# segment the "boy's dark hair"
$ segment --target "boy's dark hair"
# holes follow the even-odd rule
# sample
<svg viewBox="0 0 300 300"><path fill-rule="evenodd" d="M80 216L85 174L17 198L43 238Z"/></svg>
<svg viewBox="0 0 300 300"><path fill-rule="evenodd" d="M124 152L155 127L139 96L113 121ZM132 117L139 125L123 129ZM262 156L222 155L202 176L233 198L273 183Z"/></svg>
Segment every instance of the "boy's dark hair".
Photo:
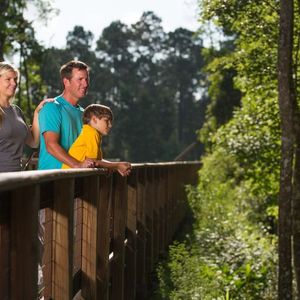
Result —
<svg viewBox="0 0 300 300"><path fill-rule="evenodd" d="M113 119L113 115L112 110L108 107L104 105L98 104L91 104L85 108L83 115L83 124L89 124L93 116L94 116L98 118L107 117L112 121Z"/></svg>
<svg viewBox="0 0 300 300"><path fill-rule="evenodd" d="M71 79L72 75L72 71L73 69L86 70L89 72L89 66L83 62L76 60L72 60L61 66L60 71L60 75L62 83L63 86L63 79L66 78L69 80Z"/></svg>

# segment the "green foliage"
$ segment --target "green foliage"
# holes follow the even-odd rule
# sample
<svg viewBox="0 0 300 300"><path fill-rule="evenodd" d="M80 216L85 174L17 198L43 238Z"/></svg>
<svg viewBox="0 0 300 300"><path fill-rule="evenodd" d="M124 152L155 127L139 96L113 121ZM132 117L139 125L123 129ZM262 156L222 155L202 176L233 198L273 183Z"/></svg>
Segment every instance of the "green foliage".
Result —
<svg viewBox="0 0 300 300"><path fill-rule="evenodd" d="M199 173L199 183L197 187L188 189L190 203L195 219L193 233L187 236L183 242L176 242L170 247L168 260L158 267L158 275L160 282L160 289L156 296L156 299L276 299L276 238L268 233L266 227L261 223L253 223L249 218L253 203L257 200L252 198L252 203L248 201L251 193L243 181L244 171L240 167L234 155L228 154L223 148L219 148L203 159L203 166Z"/></svg>
<svg viewBox="0 0 300 300"><path fill-rule="evenodd" d="M217 74L229 69L236 70L233 78L234 86L242 92L241 107L234 110L231 120L221 126L215 123L214 132L208 132L209 136L206 140L209 144L211 152L220 147L235 157L238 164L242 167L244 184L252 195L248 201L255 197L255 205L253 205L254 215L260 212L260 219L264 219L266 210L269 205L275 205L278 192L280 157L280 136L279 113L277 98L277 71L276 67L277 59L278 21L279 1L270 1L266 2L230 0L230 1L217 0L213 1L202 1L202 18L206 21L215 21L217 25L221 27L225 33L229 34L234 47L227 48L231 51L219 51L218 56L211 60L206 68L210 72ZM217 92L216 88L223 79L216 76L210 77L212 94ZM200 134L209 127L209 118ZM217 114L212 113L212 120Z"/></svg>
<svg viewBox="0 0 300 300"><path fill-rule="evenodd" d="M276 222L278 215L277 203L280 157L280 130L277 99L277 53L279 1L204 0L200 2L202 22L214 22L228 37L228 41L220 45L220 49L205 49L207 79L210 83L208 92L212 100L207 109L205 123L199 134L206 147L207 155L203 160L203 166L199 173L198 187L189 189L189 198L195 221L193 231L186 240L171 246L169 260L159 270L161 289L160 299L276 299L276 269L277 257L276 248L277 238L272 233L276 233ZM235 102L233 95L241 97L241 103Z"/></svg>
<svg viewBox="0 0 300 300"><path fill-rule="evenodd" d="M222 44L221 50L205 50L208 54L208 61L207 71L212 74L208 78L211 83L209 91L213 100L220 95L219 87L223 80L222 74L227 70L231 70L234 88L240 90L242 97L242 104L245 114L249 114L246 109L251 109L251 114L262 105L265 108L269 104L273 105L269 110L268 116L272 113L276 116L274 120L270 119L275 125L272 126L278 127L278 119L277 115L278 109L275 104L277 97L277 74L276 70L277 56L278 25L278 1L271 1L258 3L257 1L245 1L231 0L229 1L219 0L213 1L201 1L202 22L213 21L231 38L227 42ZM208 111L207 122L204 126L206 131L200 132L202 138L207 142L213 143L214 139L213 135L218 127L224 123L215 123L217 127L211 127L209 119L217 116L216 112L212 112ZM269 109L262 109L266 112ZM259 128L259 130L264 130L264 128ZM213 130L208 132L210 128Z"/></svg>
<svg viewBox="0 0 300 300"><path fill-rule="evenodd" d="M233 109L240 106L241 93L234 85L234 77L236 76L236 72L232 64L227 62L233 50L233 43L229 41L222 44L222 48L218 50L214 49L203 49L203 53L206 63L203 69L207 77L208 85L208 93L210 100L209 104L207 107L205 117L205 122L199 133L200 140L205 143L207 149L211 146L213 136L219 127L232 118Z"/></svg>

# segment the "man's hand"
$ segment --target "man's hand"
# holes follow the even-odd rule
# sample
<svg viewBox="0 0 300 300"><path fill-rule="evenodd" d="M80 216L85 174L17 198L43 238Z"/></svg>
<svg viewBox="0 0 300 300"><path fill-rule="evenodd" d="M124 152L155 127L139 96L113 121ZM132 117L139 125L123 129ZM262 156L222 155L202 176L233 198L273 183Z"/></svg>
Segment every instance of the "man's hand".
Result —
<svg viewBox="0 0 300 300"><path fill-rule="evenodd" d="M94 159L86 158L86 159L78 164L78 168L91 168L95 167L95 161Z"/></svg>

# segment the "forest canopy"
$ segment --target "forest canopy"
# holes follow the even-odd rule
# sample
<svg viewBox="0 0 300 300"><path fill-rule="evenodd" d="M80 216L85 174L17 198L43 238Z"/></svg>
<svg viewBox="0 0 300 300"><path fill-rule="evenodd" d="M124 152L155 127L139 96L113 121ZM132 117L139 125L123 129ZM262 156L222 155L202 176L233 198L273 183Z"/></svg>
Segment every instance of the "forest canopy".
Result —
<svg viewBox="0 0 300 300"><path fill-rule="evenodd" d="M91 83L88 96L80 102L84 107L91 103L101 103L111 107L115 116L112 133L104 141L103 147L106 157L130 160L135 162L148 161L166 161L173 160L188 147L192 149L184 159L199 159L202 149L197 138L197 131L202 125L208 99L206 91L205 76L201 70L204 64L204 58L202 54L203 44L201 35L181 27L171 32L165 32L161 24L161 19L152 12L145 12L137 22L129 26L119 21L112 22L95 38L96 34L85 30L79 23L67 34L65 48L46 48L38 43L31 23L27 21L22 13L27 5L25 1L21 1L13 7L6 1L7 21L3 27L0 51L1 56L17 58L21 73L21 83L16 101L24 110L29 121L34 107L44 98L57 96L61 91L59 69L62 64L72 59L82 60L91 67ZM17 21L8 21L12 9L19 13L20 21L24 25L22 37L9 34L16 31Z"/></svg>

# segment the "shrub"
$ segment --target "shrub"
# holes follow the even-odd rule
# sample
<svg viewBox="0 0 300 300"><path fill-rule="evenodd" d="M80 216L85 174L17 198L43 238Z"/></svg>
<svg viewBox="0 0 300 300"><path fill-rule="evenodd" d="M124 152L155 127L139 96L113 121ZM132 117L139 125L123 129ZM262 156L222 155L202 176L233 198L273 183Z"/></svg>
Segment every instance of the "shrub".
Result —
<svg viewBox="0 0 300 300"><path fill-rule="evenodd" d="M270 234L262 223L253 223L252 212L253 203L249 204L250 192L247 185L243 179L243 172L235 160L234 156L226 154L221 148L209 155L203 161L203 166L199 173L199 183L197 187L188 187L189 202L194 215L193 232L185 237L181 242L176 241L170 248L168 259L160 264L158 270L159 284L158 299L202 299L207 300L218 299L276 299L276 237Z"/></svg>

